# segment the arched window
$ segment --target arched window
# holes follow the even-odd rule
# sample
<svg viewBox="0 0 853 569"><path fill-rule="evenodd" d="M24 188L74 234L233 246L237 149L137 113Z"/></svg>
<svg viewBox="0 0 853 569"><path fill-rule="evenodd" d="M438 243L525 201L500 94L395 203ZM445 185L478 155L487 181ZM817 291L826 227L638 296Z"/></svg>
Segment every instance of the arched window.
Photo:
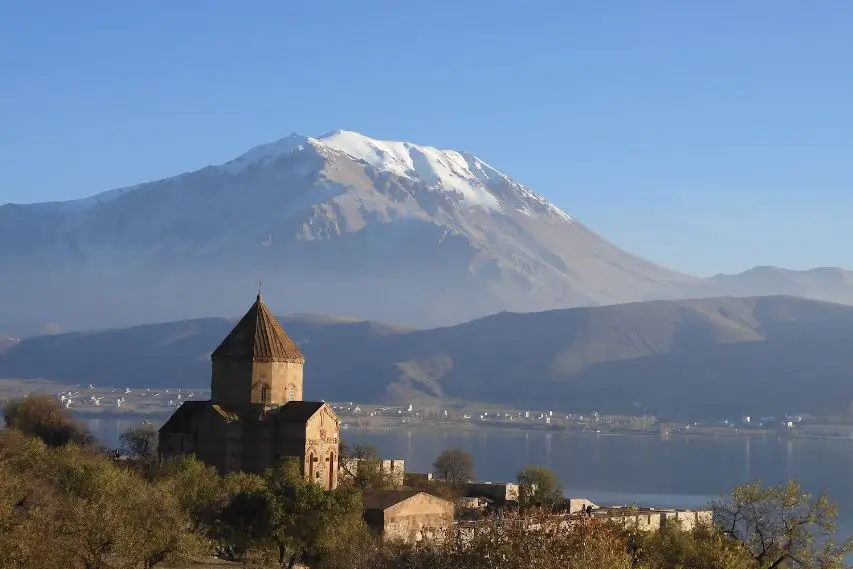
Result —
<svg viewBox="0 0 853 569"><path fill-rule="evenodd" d="M313 482L314 480L314 464L315 460L313 452L309 454L308 460L309 462L309 471L308 473L309 481Z"/></svg>
<svg viewBox="0 0 853 569"><path fill-rule="evenodd" d="M329 460L329 473L328 490L334 490L335 472L335 453L330 451Z"/></svg>
<svg viewBox="0 0 853 569"><path fill-rule="evenodd" d="M287 399L289 401L293 401L295 398L295 385L291 384L288 386Z"/></svg>
<svg viewBox="0 0 853 569"><path fill-rule="evenodd" d="M263 404L270 404L270 391L268 385L262 385L260 391L260 399Z"/></svg>

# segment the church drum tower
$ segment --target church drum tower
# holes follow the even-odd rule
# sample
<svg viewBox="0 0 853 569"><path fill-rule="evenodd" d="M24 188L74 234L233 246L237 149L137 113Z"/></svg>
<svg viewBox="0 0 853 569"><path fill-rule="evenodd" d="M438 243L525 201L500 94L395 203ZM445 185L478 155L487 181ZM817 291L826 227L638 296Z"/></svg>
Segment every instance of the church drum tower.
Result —
<svg viewBox="0 0 853 569"><path fill-rule="evenodd" d="M287 457L296 457L302 460L306 478L329 489L337 487L339 436L339 419L327 403L303 401L303 367L305 359L298 347L287 335L259 294L256 301L211 355L212 368L210 401L186 401L160 429L159 452L164 457L192 454L204 462L216 467L221 474L236 471L260 473Z"/></svg>

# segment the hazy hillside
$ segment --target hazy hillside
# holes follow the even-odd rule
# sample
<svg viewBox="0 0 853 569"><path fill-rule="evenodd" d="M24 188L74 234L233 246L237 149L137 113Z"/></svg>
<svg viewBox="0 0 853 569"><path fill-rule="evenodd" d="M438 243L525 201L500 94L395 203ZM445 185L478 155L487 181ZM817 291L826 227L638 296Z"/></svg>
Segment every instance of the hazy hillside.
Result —
<svg viewBox="0 0 853 569"><path fill-rule="evenodd" d="M690 286L697 296L717 296L723 294L737 296L786 295L817 299L838 303L853 304L853 272L834 267L824 267L803 271L796 271L775 267L761 266L733 275L718 275Z"/></svg>
<svg viewBox="0 0 853 569"><path fill-rule="evenodd" d="M17 338L7 335L0 333L0 354L6 351L18 343L19 341Z"/></svg>
<svg viewBox="0 0 853 569"><path fill-rule="evenodd" d="M284 327L306 354L306 398L404 403L415 400L471 401L585 412L648 412L666 416L696 417L801 413L848 415L853 399L853 307L787 297L763 297L649 302L524 314L503 313L456 326L422 331L403 331L375 323L311 317L284 318ZM228 331L231 323L221 319L205 319L86 334L66 334L25 340L0 357L0 376L45 377L74 382L137 386L206 386L209 381L208 355Z"/></svg>

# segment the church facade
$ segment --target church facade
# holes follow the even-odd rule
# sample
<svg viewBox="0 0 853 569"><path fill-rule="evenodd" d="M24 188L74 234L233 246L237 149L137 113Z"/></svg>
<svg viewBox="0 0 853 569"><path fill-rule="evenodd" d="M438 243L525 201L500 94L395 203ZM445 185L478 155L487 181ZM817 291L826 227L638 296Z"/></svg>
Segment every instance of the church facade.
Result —
<svg viewBox="0 0 853 569"><path fill-rule="evenodd" d="M185 401L160 429L158 451L164 457L192 454L204 462L215 467L222 474L239 471L259 473L289 457L301 459L306 478L331 490L338 485L340 421L328 403L303 401L303 369L305 358L297 346L287 335L259 294L253 305L212 354L211 400L207 401Z"/></svg>

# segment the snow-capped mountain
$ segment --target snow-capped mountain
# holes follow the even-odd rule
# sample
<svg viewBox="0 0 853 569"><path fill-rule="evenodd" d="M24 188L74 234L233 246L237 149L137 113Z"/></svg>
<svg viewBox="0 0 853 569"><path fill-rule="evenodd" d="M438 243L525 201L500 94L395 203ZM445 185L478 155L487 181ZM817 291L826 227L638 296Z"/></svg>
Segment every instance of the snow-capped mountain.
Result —
<svg viewBox="0 0 853 569"><path fill-rule="evenodd" d="M277 311L323 312L376 319L412 325L443 325L503 310L523 311L682 296L701 280L664 269L617 248L528 188L472 154L401 142L379 141L351 131L338 131L315 138L296 134L252 149L227 163L70 202L0 206L0 299L0 322L13 332L51 322L70 329L115 326L186 317L238 314L259 280Z"/></svg>

